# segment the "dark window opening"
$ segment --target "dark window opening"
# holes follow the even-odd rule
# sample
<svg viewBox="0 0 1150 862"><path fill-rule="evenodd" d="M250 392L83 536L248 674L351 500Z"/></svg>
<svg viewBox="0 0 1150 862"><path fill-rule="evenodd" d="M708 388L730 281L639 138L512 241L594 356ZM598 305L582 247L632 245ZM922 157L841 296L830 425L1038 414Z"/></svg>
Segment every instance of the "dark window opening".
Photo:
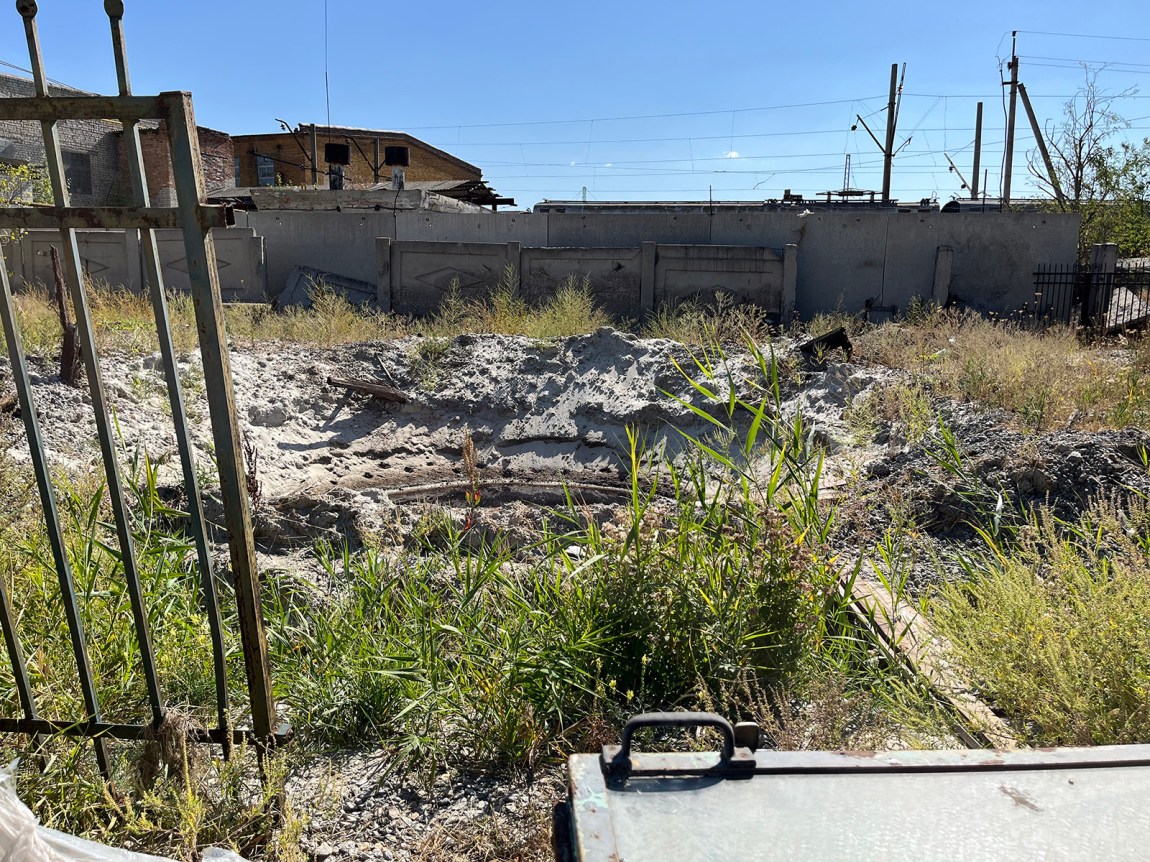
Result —
<svg viewBox="0 0 1150 862"><path fill-rule="evenodd" d="M257 155L256 160L258 186L274 186L276 182L275 167L273 160L269 157Z"/></svg>
<svg viewBox="0 0 1150 862"><path fill-rule="evenodd" d="M65 178L69 192L73 194L92 195L92 187L91 159L88 154L77 152L63 152L63 162Z"/></svg>

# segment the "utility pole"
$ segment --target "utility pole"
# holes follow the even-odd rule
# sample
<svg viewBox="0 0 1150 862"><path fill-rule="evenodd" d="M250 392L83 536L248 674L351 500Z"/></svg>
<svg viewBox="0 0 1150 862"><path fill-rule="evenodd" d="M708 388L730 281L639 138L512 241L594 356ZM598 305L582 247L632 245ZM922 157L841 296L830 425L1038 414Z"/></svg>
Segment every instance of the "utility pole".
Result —
<svg viewBox="0 0 1150 862"><path fill-rule="evenodd" d="M970 199L973 201L978 201L979 185L979 176L981 156L982 129L983 113L983 102L977 102L976 113L976 119L972 179Z"/></svg>
<svg viewBox="0 0 1150 862"><path fill-rule="evenodd" d="M890 194L893 157L893 147L895 134L896 110L896 93L898 77L898 66L896 62L891 67L891 74L889 96L887 111L887 123L884 153L884 169L882 191L882 199L884 203L890 203Z"/></svg>
<svg viewBox="0 0 1150 862"><path fill-rule="evenodd" d="M373 184L380 184L380 139L376 136L373 140L374 147L373 154Z"/></svg>
<svg viewBox="0 0 1150 862"><path fill-rule="evenodd" d="M1019 83L1018 88L1037 144L1042 157L1056 198L1060 204L1064 202L1064 196L1040 127L1023 83Z"/></svg>
<svg viewBox="0 0 1150 862"><path fill-rule="evenodd" d="M312 151L311 166L312 186L318 185L318 137L316 123L311 123L311 147Z"/></svg>
<svg viewBox="0 0 1150 862"><path fill-rule="evenodd" d="M1018 58L1016 52L1016 39L1017 31L1012 31L1012 54L1009 66L1011 70L1009 107L1003 183L1003 205L1005 209L1010 210L1012 169L1015 133L1018 83Z"/></svg>

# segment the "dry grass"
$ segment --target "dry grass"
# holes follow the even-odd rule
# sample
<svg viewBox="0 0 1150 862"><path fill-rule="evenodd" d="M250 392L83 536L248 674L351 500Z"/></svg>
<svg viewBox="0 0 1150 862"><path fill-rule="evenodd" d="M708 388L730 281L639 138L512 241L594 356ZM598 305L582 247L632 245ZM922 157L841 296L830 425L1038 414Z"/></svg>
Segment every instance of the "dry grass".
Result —
<svg viewBox="0 0 1150 862"><path fill-rule="evenodd" d="M549 862L555 858L551 845L551 820L548 812L538 810L531 812L524 823L498 813L461 825L450 825L437 828L416 848L413 858L419 862Z"/></svg>
<svg viewBox="0 0 1150 862"><path fill-rule="evenodd" d="M1060 522L1046 511L1030 517L1016 545L985 533L986 549L966 560L967 579L942 586L930 609L937 630L949 641L956 668L1008 717L1030 743L1042 745L1094 745L1150 742L1150 640L1146 635L1146 622L1150 617L1150 502L1137 496L1131 501L1101 500L1074 522Z"/></svg>
<svg viewBox="0 0 1150 862"><path fill-rule="evenodd" d="M763 308L749 304L735 305L725 294L717 293L713 303L685 302L677 306L660 308L642 328L641 332L644 337L664 338L692 345L743 343L749 338L757 343L769 340L772 327Z"/></svg>
<svg viewBox="0 0 1150 862"><path fill-rule="evenodd" d="M514 274L509 273L491 295L467 299L454 292L434 316L417 319L356 306L331 291L316 290L311 308L274 309L264 304L240 304L225 306L225 328L232 342L249 346L269 342L286 342L328 347L343 344L420 335L444 338L466 333L490 333L548 338L587 333L611 321L597 306L587 280L569 279L549 301L532 306L519 297ZM159 350L152 307L147 296L101 284L90 285L88 295L97 348L102 353L150 354ZM60 341L59 320L49 292L42 287L35 287L16 296L17 314L26 350L29 356L52 357L58 356ZM193 305L188 295L176 294L168 298L169 321L176 350L184 353L198 347Z"/></svg>
<svg viewBox="0 0 1150 862"><path fill-rule="evenodd" d="M989 320L970 314L934 310L906 321L873 327L856 336L856 356L859 360L904 369L938 395L963 398L1013 413L1021 425L1038 431L1069 427L1085 430L1131 426L1145 427L1150 421L1150 343L1120 346L1112 342L1083 344L1072 329L1062 328L1032 331L1010 322Z"/></svg>

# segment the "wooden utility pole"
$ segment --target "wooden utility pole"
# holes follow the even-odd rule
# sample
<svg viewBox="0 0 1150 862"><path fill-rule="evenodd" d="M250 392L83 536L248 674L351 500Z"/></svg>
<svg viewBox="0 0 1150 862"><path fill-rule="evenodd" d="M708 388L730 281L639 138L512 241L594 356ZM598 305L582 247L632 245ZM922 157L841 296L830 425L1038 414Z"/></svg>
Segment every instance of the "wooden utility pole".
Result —
<svg viewBox="0 0 1150 862"><path fill-rule="evenodd" d="M1012 31L1012 54L1009 66L1011 70L1009 107L1004 170L1002 200L1004 208L1010 210L1012 171L1016 119L1018 80L1018 58L1016 52L1016 39L1017 31Z"/></svg>
<svg viewBox="0 0 1150 862"><path fill-rule="evenodd" d="M970 199L973 201L978 201L979 185L979 176L981 156L982 129L983 115L983 102L977 102L973 165L972 174L972 178Z"/></svg>
<svg viewBox="0 0 1150 862"><path fill-rule="evenodd" d="M896 118L896 94L898 78L898 66L896 62L891 67L891 73L889 95L887 111L887 124L884 151L884 169L882 191L882 199L884 203L889 203L891 199L890 194Z"/></svg>
<svg viewBox="0 0 1150 862"><path fill-rule="evenodd" d="M1023 83L1019 83L1018 88L1038 147L1056 198L1061 205L1065 199L1040 127Z"/></svg>

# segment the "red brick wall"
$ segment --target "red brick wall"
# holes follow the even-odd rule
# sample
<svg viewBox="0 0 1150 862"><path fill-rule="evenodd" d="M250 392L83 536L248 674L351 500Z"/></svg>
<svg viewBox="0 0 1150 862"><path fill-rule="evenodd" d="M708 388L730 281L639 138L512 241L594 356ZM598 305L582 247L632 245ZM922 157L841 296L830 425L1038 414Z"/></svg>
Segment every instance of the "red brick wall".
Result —
<svg viewBox="0 0 1150 862"><path fill-rule="evenodd" d="M175 185L166 127L161 123L160 128L140 129L141 148L145 169L145 173L152 205L169 206L175 203ZM203 172L205 191L234 186L234 153L230 135L198 126L201 168ZM126 199L130 198L130 177L127 166L127 148L121 146L121 190Z"/></svg>

